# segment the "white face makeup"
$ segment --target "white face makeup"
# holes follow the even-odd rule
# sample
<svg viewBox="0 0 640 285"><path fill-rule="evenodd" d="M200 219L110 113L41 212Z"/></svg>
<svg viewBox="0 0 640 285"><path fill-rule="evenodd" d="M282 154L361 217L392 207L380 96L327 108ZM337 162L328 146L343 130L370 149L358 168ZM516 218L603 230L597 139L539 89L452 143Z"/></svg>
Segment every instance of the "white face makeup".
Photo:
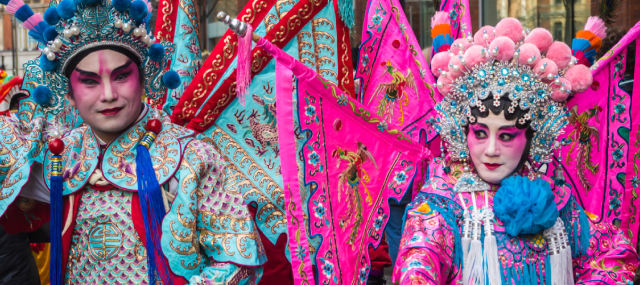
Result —
<svg viewBox="0 0 640 285"><path fill-rule="evenodd" d="M467 142L473 164L480 178L489 183L494 184L500 184L502 180L513 173L518 166L527 145L526 130L517 128L515 124L517 120L506 120L503 113L496 115L490 112L486 118L478 117L476 123L469 126L469 130L467 136Z"/></svg>

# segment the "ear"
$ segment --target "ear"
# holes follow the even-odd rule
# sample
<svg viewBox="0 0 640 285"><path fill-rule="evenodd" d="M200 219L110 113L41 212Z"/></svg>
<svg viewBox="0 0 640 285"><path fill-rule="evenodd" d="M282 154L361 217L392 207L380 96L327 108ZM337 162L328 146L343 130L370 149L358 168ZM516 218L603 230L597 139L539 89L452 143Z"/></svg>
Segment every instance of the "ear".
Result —
<svg viewBox="0 0 640 285"><path fill-rule="evenodd" d="M73 97L70 93L66 93L64 97L70 104L72 106L75 108L76 107L76 103Z"/></svg>

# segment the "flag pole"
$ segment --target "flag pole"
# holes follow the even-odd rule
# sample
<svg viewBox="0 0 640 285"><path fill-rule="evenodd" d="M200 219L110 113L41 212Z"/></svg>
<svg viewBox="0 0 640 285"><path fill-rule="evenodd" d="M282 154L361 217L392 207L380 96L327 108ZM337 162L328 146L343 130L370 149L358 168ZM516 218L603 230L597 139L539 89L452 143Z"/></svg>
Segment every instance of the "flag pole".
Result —
<svg viewBox="0 0 640 285"><path fill-rule="evenodd" d="M230 15L223 11L217 12L217 20L221 21L227 25L230 29L230 30L234 32L241 37L245 36L247 32L248 24L237 19L231 17ZM253 31L252 34L252 40L257 43L261 37Z"/></svg>

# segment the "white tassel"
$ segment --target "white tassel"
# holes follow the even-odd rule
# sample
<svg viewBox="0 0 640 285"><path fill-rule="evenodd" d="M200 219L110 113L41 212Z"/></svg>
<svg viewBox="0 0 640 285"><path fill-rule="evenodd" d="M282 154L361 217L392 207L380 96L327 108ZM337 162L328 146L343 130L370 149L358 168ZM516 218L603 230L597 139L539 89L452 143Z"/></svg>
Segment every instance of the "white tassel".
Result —
<svg viewBox="0 0 640 285"><path fill-rule="evenodd" d="M554 225L554 226L544 231L544 235L547 240L549 257L550 257L550 264L546 265L551 267L551 277L547 276L546 279L551 278L552 285L565 285L569 284L573 285L574 283L572 264L571 250L567 235L564 228L564 224L559 217Z"/></svg>
<svg viewBox="0 0 640 285"><path fill-rule="evenodd" d="M463 207L463 215L464 219L462 231L461 243L463 254L463 261L467 260L468 253L471 240L471 219L469 211L466 206L464 199L461 193L459 191L458 195L460 200Z"/></svg>
<svg viewBox="0 0 640 285"><path fill-rule="evenodd" d="M463 278L464 284L481 285L485 285L485 274L483 266L483 251L480 239L481 234L480 211L478 211L475 199L475 193L471 193L472 200L474 208L471 216L472 220L472 228L471 233L472 233L469 251L467 258L464 260L463 271Z"/></svg>
<svg viewBox="0 0 640 285"><path fill-rule="evenodd" d="M483 209L484 219L484 230L485 234L484 241L484 258L487 269L487 274L488 278L487 283L489 285L500 285L501 283L500 269L498 257L497 246L497 242L496 238L493 234L493 228L492 221L494 217L493 211L488 205L488 191L484 190L485 200L485 205Z"/></svg>

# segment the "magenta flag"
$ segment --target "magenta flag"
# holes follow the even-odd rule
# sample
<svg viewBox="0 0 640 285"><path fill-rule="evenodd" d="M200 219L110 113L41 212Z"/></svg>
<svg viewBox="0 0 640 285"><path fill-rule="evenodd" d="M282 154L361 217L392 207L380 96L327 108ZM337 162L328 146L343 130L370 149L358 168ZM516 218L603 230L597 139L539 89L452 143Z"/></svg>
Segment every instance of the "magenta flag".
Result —
<svg viewBox="0 0 640 285"><path fill-rule="evenodd" d="M368 248L379 246L389 214L388 199L400 199L410 185L419 187L419 181L411 183L414 176L421 177L424 162L429 152L403 135L401 131L377 117L339 88L267 41L262 39L257 43L276 58L277 82L276 89L278 131L280 140L282 173L287 209L291 258L296 284L305 284L314 281L318 284L366 284L370 263ZM317 266L317 279L313 280L312 263ZM308 240L320 238L319 243L312 247Z"/></svg>
<svg viewBox="0 0 640 285"><path fill-rule="evenodd" d="M436 113L433 107L442 98L435 87L435 80L428 65L416 38L398 0L370 0L365 15L362 40L356 77L359 101L370 111L388 122L401 128L404 133L415 141L430 141L437 136L432 124Z"/></svg>
<svg viewBox="0 0 640 285"><path fill-rule="evenodd" d="M442 0L440 4L440 11L446 11L449 13L449 17L451 25L451 34L454 39L460 38L473 35L472 30L470 11L469 4L469 0Z"/></svg>
<svg viewBox="0 0 640 285"><path fill-rule="evenodd" d="M632 55L627 53L628 45L640 38L640 23L638 23L608 52L591 67L594 81L590 89L582 93L574 95L568 102L569 122L562 137L563 145L560 155L553 164L556 169L559 162L562 166L562 171L549 169L549 174L558 177L564 176L568 184L572 187L577 200L585 209L589 217L596 223L605 222L617 224L631 233L634 244L638 241L638 229L640 225L639 199L640 181L639 167L640 161L640 134L638 129L640 125L640 63L636 60L634 66L627 67L627 58ZM627 82L634 78L624 74L635 74L635 80L631 83ZM633 86L632 91L623 89L624 85ZM640 54L640 49L636 49L636 59Z"/></svg>

